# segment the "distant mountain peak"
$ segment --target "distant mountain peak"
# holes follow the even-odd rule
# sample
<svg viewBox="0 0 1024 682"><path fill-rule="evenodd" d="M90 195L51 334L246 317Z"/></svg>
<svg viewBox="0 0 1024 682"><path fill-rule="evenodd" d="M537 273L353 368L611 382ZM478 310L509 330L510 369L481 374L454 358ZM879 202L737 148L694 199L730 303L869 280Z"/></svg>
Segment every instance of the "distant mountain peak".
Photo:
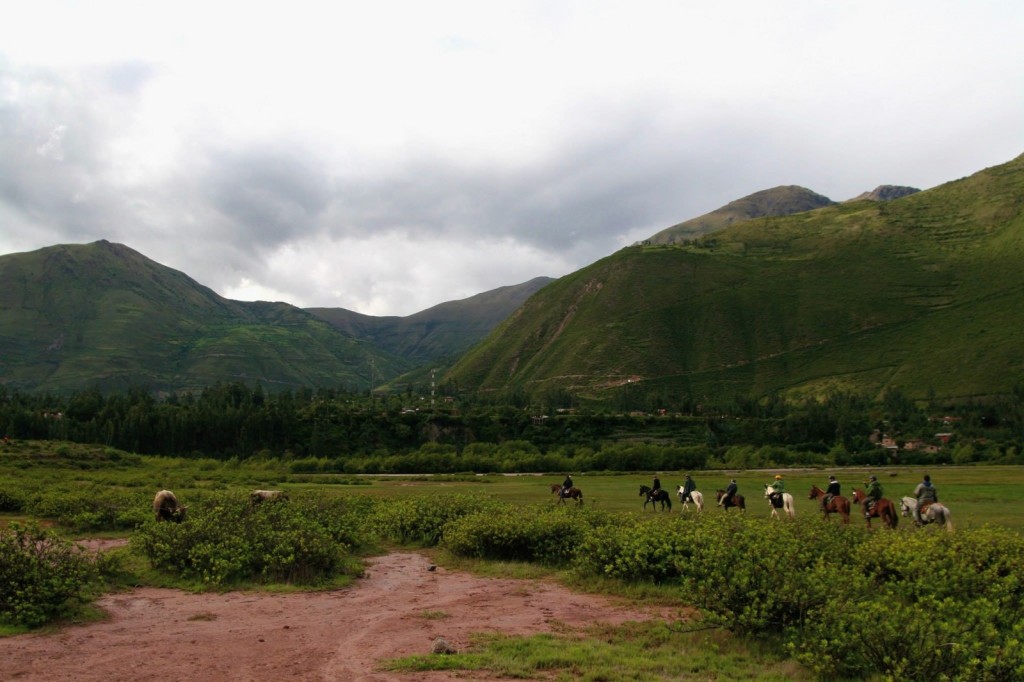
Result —
<svg viewBox="0 0 1024 682"><path fill-rule="evenodd" d="M848 201L866 200L877 201L887 201L904 197L921 191L920 189L908 186L888 185L881 185L869 192L864 192Z"/></svg>
<svg viewBox="0 0 1024 682"><path fill-rule="evenodd" d="M669 244L683 241L726 228L736 223L756 218L767 217L784 216L825 207L837 203L830 199L801 186L786 185L759 191L731 202L707 214L691 219L668 228L652 236L648 241L655 244Z"/></svg>

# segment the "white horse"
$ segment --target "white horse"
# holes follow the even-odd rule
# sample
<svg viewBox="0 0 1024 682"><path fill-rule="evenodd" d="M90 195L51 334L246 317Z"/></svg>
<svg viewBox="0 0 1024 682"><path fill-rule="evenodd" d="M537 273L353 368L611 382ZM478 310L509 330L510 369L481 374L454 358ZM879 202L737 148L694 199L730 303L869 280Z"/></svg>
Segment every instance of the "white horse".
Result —
<svg viewBox="0 0 1024 682"><path fill-rule="evenodd" d="M788 493L782 493L782 508L789 518L795 518L796 514L793 496ZM777 509L770 499L770 496L775 492L769 485L765 484L765 488L764 497L769 500L769 504L771 511L770 518L780 519Z"/></svg>
<svg viewBox="0 0 1024 682"><path fill-rule="evenodd" d="M696 490L690 492L690 497L696 506L698 512L703 512L704 501L702 493ZM682 505L682 511L689 511L689 506L688 502L683 495L683 487L679 486L677 490L677 494Z"/></svg>
<svg viewBox="0 0 1024 682"><path fill-rule="evenodd" d="M946 506L938 502L934 502L927 507L921 514L921 524L937 523L944 525L947 532L952 532L954 529L950 511ZM915 512L917 508L917 500L913 497L906 496L901 498L901 511L903 516L908 516Z"/></svg>

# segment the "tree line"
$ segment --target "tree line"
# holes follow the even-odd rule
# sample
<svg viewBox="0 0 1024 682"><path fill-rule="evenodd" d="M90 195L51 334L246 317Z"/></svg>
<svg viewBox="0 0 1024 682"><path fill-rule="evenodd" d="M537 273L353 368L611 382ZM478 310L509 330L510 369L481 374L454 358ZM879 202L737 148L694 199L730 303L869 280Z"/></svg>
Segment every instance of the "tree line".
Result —
<svg viewBox="0 0 1024 682"><path fill-rule="evenodd" d="M237 382L211 386L199 392L156 396L141 389L109 394L93 389L64 395L24 392L0 386L0 434L12 439L46 439L100 444L140 454L226 458L275 457L306 461L308 470L362 471L599 470L680 469L704 466L748 467L824 463L840 465L969 463L979 461L1024 464L1024 387L1003 398L963 402L915 401L893 390L879 400L839 392L818 400L789 401L775 395L758 400L743 397L712 403L662 396L647 410L575 407L573 397L563 394L532 399L521 394L483 397L474 396L378 395L335 389L272 392Z"/></svg>

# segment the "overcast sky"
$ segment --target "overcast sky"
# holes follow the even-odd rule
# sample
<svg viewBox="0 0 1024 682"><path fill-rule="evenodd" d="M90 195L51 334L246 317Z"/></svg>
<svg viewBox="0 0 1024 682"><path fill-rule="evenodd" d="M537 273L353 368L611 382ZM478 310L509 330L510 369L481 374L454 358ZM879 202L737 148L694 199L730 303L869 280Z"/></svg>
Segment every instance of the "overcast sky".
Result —
<svg viewBox="0 0 1024 682"><path fill-rule="evenodd" d="M562 276L664 228L759 190L795 183L839 201L886 183L930 188L1024 153L1024 2L976 0L616 2L390 1L195 2L0 0L0 254L105 239L126 245L236 300L284 300L298 306L342 307L373 315L402 315L538 276Z"/></svg>

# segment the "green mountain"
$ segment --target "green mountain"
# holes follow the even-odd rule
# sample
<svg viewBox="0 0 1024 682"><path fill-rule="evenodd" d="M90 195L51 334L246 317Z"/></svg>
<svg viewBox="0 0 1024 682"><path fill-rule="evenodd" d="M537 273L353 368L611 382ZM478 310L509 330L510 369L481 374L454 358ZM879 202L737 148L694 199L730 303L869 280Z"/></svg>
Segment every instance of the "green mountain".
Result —
<svg viewBox="0 0 1024 682"><path fill-rule="evenodd" d="M771 189L763 190L734 201L707 214L686 221L660 231L647 240L649 244L666 244L681 243L711 232L718 231L736 223L759 217L789 215L831 205L835 202L806 188L795 186L781 186Z"/></svg>
<svg viewBox="0 0 1024 682"><path fill-rule="evenodd" d="M126 246L100 241L91 244L54 246L27 253L0 256L0 385L59 392L94 387L109 389L140 387L152 390L198 389L220 381L259 381L270 390L305 387L369 388L371 380L394 376L412 368L409 362L335 329L307 311L282 303L247 303L224 299L180 272L158 264Z"/></svg>
<svg viewBox="0 0 1024 682"><path fill-rule="evenodd" d="M834 388L877 395L893 387L911 396L971 397L1005 393L1024 382L1024 349L1019 332L1024 323L1024 158L1020 158L957 181L890 201L851 201L789 216L754 218L680 245L630 247L546 286L455 365L446 377L465 389L542 391L565 388L598 399L627 384L649 394L708 396L819 395Z"/></svg>
<svg viewBox="0 0 1024 682"><path fill-rule="evenodd" d="M409 316L401 317L394 316L382 317L370 316L340 308L309 308L307 311L326 321L336 328L354 337L363 339L390 353L404 358L416 364L433 363L444 360L450 361L487 336L493 328L513 312L534 293L554 280L546 277L539 277L521 284L502 287L461 300L445 302Z"/></svg>

